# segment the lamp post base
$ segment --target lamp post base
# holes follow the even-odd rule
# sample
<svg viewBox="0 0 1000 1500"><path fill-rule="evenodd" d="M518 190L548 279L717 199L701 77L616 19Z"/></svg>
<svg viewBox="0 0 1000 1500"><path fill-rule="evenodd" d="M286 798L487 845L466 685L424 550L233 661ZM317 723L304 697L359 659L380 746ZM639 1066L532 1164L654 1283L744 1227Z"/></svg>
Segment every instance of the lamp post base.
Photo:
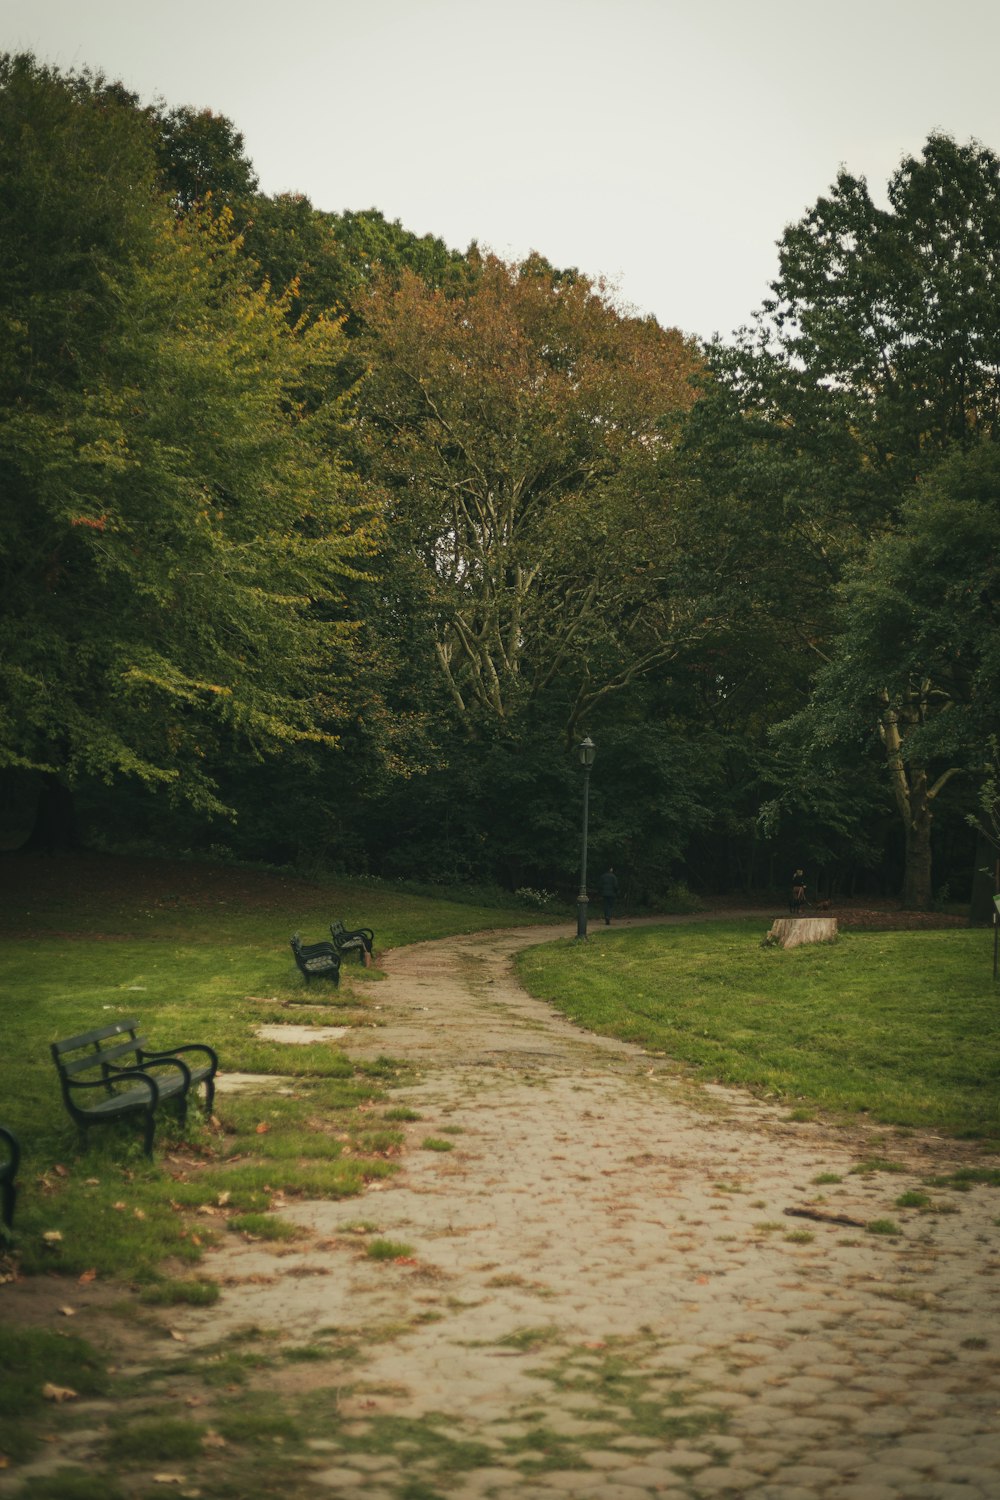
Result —
<svg viewBox="0 0 1000 1500"><path fill-rule="evenodd" d="M586 939L588 930L588 902L587 898L580 897L577 903L577 939Z"/></svg>

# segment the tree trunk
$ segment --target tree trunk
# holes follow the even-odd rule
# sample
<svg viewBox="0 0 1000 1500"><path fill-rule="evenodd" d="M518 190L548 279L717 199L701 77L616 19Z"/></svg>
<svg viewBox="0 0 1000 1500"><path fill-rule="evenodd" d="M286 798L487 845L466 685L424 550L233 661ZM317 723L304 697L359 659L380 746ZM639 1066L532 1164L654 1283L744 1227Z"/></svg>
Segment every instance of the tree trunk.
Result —
<svg viewBox="0 0 1000 1500"><path fill-rule="evenodd" d="M904 909L928 910L932 903L932 859L931 828L933 815L928 791L926 770L913 769L910 778L909 813L905 827L905 860L902 902Z"/></svg>
<svg viewBox="0 0 1000 1500"><path fill-rule="evenodd" d="M74 800L72 791L52 773L45 773L37 802L34 825L31 833L19 852L53 854L68 853L77 847Z"/></svg>
<svg viewBox="0 0 1000 1500"><path fill-rule="evenodd" d="M880 729L893 791L905 832L905 860L902 901L906 909L928 910L932 901L932 856L931 833L934 798L957 772L955 767L949 768L930 786L926 768L906 764L903 753L904 734L921 720L920 696L915 692L910 694L900 709L894 707L883 692L884 707L880 715Z"/></svg>
<svg viewBox="0 0 1000 1500"><path fill-rule="evenodd" d="M768 946L777 945L785 949L793 948L808 943L836 941L838 934L838 923L836 918L822 917L792 917L778 919L774 921L765 941Z"/></svg>

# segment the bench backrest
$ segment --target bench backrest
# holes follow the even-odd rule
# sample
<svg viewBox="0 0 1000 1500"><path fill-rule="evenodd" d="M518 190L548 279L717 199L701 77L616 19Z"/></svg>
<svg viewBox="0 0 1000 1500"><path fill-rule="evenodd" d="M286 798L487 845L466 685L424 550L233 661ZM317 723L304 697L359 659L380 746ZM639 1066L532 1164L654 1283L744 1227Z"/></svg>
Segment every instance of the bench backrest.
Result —
<svg viewBox="0 0 1000 1500"><path fill-rule="evenodd" d="M51 1053L61 1075L68 1077L112 1063L125 1056L132 1055L145 1046L145 1039L137 1035L138 1019L129 1018L51 1044ZM115 1038L122 1039L114 1043Z"/></svg>

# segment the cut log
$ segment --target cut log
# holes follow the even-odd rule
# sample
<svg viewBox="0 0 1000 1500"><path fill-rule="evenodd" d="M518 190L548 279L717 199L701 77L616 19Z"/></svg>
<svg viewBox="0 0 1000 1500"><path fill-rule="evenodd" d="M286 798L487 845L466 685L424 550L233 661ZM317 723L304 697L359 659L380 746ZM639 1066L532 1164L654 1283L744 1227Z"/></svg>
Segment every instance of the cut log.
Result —
<svg viewBox="0 0 1000 1500"><path fill-rule="evenodd" d="M766 940L769 945L778 945L787 950L806 943L827 942L836 940L838 933L837 919L829 917L792 917L774 920Z"/></svg>

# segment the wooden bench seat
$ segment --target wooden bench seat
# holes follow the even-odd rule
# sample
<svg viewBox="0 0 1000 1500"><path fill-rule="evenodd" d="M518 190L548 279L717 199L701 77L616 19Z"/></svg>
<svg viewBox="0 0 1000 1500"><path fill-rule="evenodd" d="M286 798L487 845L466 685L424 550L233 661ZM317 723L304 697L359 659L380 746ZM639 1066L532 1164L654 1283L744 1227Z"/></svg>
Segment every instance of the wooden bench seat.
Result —
<svg viewBox="0 0 1000 1500"><path fill-rule="evenodd" d="M145 1155L151 1156L157 1107L165 1100L177 1100L182 1126L186 1119L188 1098L204 1083L206 1114L211 1114L218 1060L214 1049L203 1044L187 1044L168 1050L151 1050L139 1032L139 1020L130 1017L51 1044L51 1052L58 1072L66 1108L77 1125L85 1146L89 1127L131 1115L142 1118Z"/></svg>
<svg viewBox="0 0 1000 1500"><path fill-rule="evenodd" d="M331 939L341 957L348 952L357 952L359 961L366 964L371 962L374 940L374 931L369 928L348 930L340 919L330 925Z"/></svg>
<svg viewBox="0 0 1000 1500"><path fill-rule="evenodd" d="M294 933L289 941L298 967L308 985L314 977L331 979L335 987L339 986L340 954L336 947L330 942L324 941L312 944L304 944L299 933Z"/></svg>

